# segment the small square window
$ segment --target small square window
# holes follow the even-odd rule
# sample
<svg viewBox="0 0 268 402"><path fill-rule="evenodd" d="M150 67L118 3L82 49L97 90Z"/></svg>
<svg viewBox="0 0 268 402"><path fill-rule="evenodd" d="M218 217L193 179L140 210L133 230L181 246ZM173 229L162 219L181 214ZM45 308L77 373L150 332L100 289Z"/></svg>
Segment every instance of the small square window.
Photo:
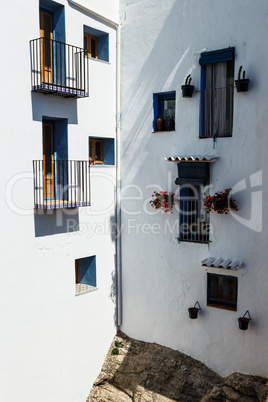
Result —
<svg viewBox="0 0 268 402"><path fill-rule="evenodd" d="M101 164L108 165L114 165L115 163L114 140L113 138L94 138L90 137L89 140L89 154L90 164L93 165Z"/></svg>
<svg viewBox="0 0 268 402"><path fill-rule="evenodd" d="M84 47L87 56L92 58L97 59L108 62L109 60L109 36L107 33L84 25Z"/></svg>
<svg viewBox="0 0 268 402"><path fill-rule="evenodd" d="M76 295L91 291L96 289L96 256L91 256L89 257L81 258L75 260L75 277L76 291Z"/></svg>
<svg viewBox="0 0 268 402"><path fill-rule="evenodd" d="M159 131L175 131L175 113L176 95L175 90L171 92L154 94L153 97L153 109L154 113L153 130L154 132Z"/></svg>
<svg viewBox="0 0 268 402"><path fill-rule="evenodd" d="M237 309L237 292L238 282L237 277L222 275L213 274L207 273L207 305L209 306L231 310L236 311Z"/></svg>

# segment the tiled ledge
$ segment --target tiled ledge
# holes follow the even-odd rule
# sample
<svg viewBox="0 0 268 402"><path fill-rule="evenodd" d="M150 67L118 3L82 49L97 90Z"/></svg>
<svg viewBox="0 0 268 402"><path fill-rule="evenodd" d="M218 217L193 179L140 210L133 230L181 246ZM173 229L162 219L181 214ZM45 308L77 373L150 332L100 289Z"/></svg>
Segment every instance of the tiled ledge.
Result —
<svg viewBox="0 0 268 402"><path fill-rule="evenodd" d="M98 289L97 287L87 285L83 284L76 284L76 296L86 293L94 291Z"/></svg>

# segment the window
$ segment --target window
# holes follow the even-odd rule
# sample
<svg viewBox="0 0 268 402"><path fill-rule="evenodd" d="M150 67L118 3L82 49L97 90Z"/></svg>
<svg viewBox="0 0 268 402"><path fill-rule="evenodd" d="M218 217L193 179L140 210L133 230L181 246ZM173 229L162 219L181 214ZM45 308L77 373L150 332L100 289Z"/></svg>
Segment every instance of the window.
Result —
<svg viewBox="0 0 268 402"><path fill-rule="evenodd" d="M90 57L92 57L98 59L98 38L94 36L84 33L84 48L86 51L86 55Z"/></svg>
<svg viewBox="0 0 268 402"><path fill-rule="evenodd" d="M160 131L171 131L175 130L175 111L176 95L175 90L171 92L153 94L153 107L154 115L153 128L153 132Z"/></svg>
<svg viewBox="0 0 268 402"><path fill-rule="evenodd" d="M109 35L106 33L102 31L98 30L85 26L84 27L84 48L86 51L86 55L92 58L98 59L104 61L109 61Z"/></svg>
<svg viewBox="0 0 268 402"><path fill-rule="evenodd" d="M88 257L82 258L75 260L75 278L76 290L76 294L79 294L91 291L96 289L96 256L92 256Z"/></svg>
<svg viewBox="0 0 268 402"><path fill-rule="evenodd" d="M233 116L233 101L234 79L234 47L221 50L201 53L201 57L199 61L201 68L201 87L200 120L200 137L203 138L228 137L232 136Z"/></svg>
<svg viewBox="0 0 268 402"><path fill-rule="evenodd" d="M91 164L93 165L97 164L114 165L114 139L110 138L89 138L89 156Z"/></svg>
<svg viewBox="0 0 268 402"><path fill-rule="evenodd" d="M207 305L214 307L222 308L235 311L237 310L237 285L238 281L236 277L221 275L207 273Z"/></svg>
<svg viewBox="0 0 268 402"><path fill-rule="evenodd" d="M178 164L178 177L175 182L176 184L180 185L180 201L179 205L180 221L180 227L179 240L182 241L203 242L205 243L209 242L209 218L204 207L203 195L206 187L209 183L209 163L205 162L182 162Z"/></svg>
<svg viewBox="0 0 268 402"><path fill-rule="evenodd" d="M103 141L100 139L91 139L90 137L89 142L89 156L91 164L98 164L98 163L102 164L103 162Z"/></svg>

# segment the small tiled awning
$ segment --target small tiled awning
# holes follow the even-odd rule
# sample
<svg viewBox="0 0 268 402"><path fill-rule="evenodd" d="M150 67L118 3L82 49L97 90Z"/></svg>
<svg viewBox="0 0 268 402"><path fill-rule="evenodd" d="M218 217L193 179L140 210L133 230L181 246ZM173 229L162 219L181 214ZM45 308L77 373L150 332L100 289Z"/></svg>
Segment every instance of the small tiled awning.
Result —
<svg viewBox="0 0 268 402"><path fill-rule="evenodd" d="M241 260L235 260L219 258L208 257L201 261L202 265L202 266L218 268L226 269L237 270L241 269L243 264Z"/></svg>
<svg viewBox="0 0 268 402"><path fill-rule="evenodd" d="M169 156L164 159L171 162L215 162L217 159L217 157L212 155L213 156L203 155L198 155L182 156L176 155L178 156Z"/></svg>

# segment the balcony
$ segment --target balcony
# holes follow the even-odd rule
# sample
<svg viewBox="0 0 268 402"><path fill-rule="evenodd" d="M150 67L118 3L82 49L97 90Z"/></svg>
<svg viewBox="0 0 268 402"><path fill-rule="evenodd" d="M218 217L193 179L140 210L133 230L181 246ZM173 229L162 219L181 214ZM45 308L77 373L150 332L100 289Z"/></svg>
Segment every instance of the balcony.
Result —
<svg viewBox="0 0 268 402"><path fill-rule="evenodd" d="M66 97L79 98L88 97L89 85L89 73L88 58L86 57L84 49L46 38L35 39L30 41L31 65L31 81L32 91L58 95Z"/></svg>
<svg viewBox="0 0 268 402"><path fill-rule="evenodd" d="M44 160L34 160L33 163L34 189L34 208L44 210L82 207L90 205L90 166L88 161L60 160L53 160L48 159Z"/></svg>

